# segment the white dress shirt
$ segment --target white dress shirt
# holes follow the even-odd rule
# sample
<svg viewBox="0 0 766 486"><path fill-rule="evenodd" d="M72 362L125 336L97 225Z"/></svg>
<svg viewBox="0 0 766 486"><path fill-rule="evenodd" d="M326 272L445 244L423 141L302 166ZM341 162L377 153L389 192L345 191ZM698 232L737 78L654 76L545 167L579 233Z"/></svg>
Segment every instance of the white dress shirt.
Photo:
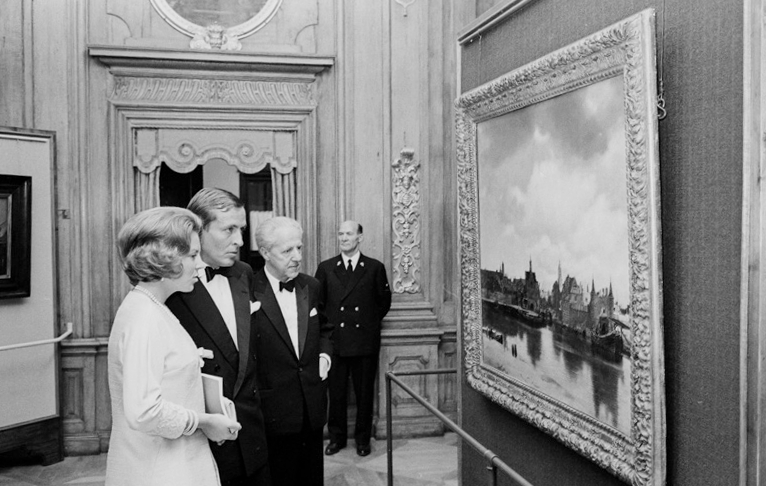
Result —
<svg viewBox="0 0 766 486"><path fill-rule="evenodd" d="M215 275L208 283L205 272L205 268L201 268L198 272L198 277L205 287L216 305L228 329L236 347L238 348L236 319L232 294L228 279L221 275Z"/></svg>
<svg viewBox="0 0 766 486"><path fill-rule="evenodd" d="M287 327L288 332L295 351L296 356L300 357L299 341L298 334L298 320L296 294L295 289L292 293L285 290L280 291L279 284L280 281L269 272L266 267L265 273L275 295Z"/></svg>

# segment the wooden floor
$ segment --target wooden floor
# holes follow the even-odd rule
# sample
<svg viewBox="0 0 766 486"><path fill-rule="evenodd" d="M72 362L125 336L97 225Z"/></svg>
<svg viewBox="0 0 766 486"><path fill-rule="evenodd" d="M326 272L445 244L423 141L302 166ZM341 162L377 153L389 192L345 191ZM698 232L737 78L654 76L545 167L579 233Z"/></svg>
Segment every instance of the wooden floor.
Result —
<svg viewBox="0 0 766 486"><path fill-rule="evenodd" d="M442 437L395 440L393 456L395 486L435 486L442 485L457 486L457 435L450 433ZM104 486L106 454L96 456L68 457L62 462L48 466L0 464L0 486ZM372 455L363 458L357 456L353 442L334 456L325 456L325 486L385 486L387 482L387 468L386 441L372 441Z"/></svg>

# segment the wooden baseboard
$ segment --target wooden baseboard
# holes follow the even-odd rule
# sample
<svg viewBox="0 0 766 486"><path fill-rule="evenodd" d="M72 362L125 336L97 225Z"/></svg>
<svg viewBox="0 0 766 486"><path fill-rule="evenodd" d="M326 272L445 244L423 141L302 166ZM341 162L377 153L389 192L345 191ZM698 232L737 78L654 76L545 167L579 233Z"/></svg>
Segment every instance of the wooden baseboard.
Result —
<svg viewBox="0 0 766 486"><path fill-rule="evenodd" d="M0 431L0 454L5 453L10 457L40 458L42 465L49 465L63 460L63 445L60 418L55 417L48 419L11 428Z"/></svg>
<svg viewBox="0 0 766 486"><path fill-rule="evenodd" d="M108 447L109 437L102 437L96 434L80 434L66 435L64 438L64 448L66 456L95 455L108 451Z"/></svg>

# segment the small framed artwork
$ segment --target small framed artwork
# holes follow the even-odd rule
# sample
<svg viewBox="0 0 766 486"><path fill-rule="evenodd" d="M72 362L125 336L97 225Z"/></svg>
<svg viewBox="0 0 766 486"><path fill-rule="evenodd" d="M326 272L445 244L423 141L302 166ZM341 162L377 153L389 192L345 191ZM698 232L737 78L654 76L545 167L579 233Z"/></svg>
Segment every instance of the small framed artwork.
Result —
<svg viewBox="0 0 766 486"><path fill-rule="evenodd" d="M463 94L456 102L462 321L466 381L470 386L632 485L659 486L665 483L665 423L661 272L659 164L653 10L646 10Z"/></svg>
<svg viewBox="0 0 766 486"><path fill-rule="evenodd" d="M0 299L27 297L30 296L31 243L31 188L32 178L27 176L0 175Z"/></svg>

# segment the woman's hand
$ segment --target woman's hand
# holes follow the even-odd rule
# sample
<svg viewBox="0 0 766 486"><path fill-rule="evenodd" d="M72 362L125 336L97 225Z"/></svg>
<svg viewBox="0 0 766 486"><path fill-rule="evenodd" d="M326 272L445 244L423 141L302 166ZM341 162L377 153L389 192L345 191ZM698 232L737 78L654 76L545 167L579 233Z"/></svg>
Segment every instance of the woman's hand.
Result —
<svg viewBox="0 0 766 486"><path fill-rule="evenodd" d="M238 432L241 428L241 424L221 414L211 414L203 413L199 415L199 427L208 438L209 440L221 443L226 440L234 440L238 437Z"/></svg>

